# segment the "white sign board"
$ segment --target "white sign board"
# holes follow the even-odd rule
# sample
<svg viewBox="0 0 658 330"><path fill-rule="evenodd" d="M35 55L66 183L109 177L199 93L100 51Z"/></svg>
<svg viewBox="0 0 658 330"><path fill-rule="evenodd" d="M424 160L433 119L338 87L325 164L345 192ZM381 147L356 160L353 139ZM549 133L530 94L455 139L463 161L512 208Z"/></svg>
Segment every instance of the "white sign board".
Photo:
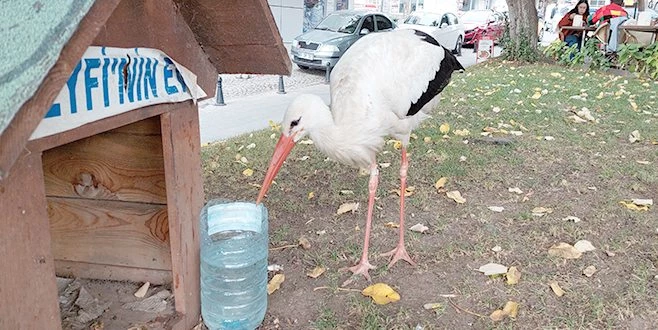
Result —
<svg viewBox="0 0 658 330"><path fill-rule="evenodd" d="M154 104L181 102L192 99L194 101L207 95L197 84L194 74L159 50L146 48L133 48L129 49L92 46L88 48L73 71L66 84L60 92L46 115L30 138L32 140L59 133L102 119Z"/></svg>
<svg viewBox="0 0 658 330"><path fill-rule="evenodd" d="M476 61L477 62L491 58L493 56L494 48L494 43L492 39L484 38L478 40L477 46Z"/></svg>

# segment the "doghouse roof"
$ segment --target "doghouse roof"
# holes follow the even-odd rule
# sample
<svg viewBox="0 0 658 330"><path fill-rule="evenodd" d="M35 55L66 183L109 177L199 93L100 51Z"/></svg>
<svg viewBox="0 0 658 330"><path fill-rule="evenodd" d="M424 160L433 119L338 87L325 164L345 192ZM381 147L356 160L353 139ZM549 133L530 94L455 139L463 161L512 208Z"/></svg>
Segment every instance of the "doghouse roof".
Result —
<svg viewBox="0 0 658 330"><path fill-rule="evenodd" d="M146 13L156 15L154 8L174 6L184 21L184 29L178 29L175 33L187 34L191 31L206 58L199 62L209 61L218 73L256 73L289 75L291 64L266 0L217 1L213 0L155 0L137 3L123 3L119 0L61 0L57 1L11 1L3 6L0 23L0 30L3 36L3 45L0 49L0 159L0 179L6 177L11 166L26 145L28 139L47 111L87 47L93 44L96 37L103 34L103 29L118 7L123 13L134 8L145 9ZM207 95L214 95L214 90L208 90L209 83L204 83ZM187 44L180 47L191 47Z"/></svg>

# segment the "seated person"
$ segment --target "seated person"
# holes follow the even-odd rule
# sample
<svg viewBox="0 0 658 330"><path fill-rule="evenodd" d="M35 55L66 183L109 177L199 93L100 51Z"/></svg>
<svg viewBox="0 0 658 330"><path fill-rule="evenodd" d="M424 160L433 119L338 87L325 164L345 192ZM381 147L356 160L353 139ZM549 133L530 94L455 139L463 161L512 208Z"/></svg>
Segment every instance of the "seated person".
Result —
<svg viewBox="0 0 658 330"><path fill-rule="evenodd" d="M601 24L608 22L610 25L610 37L607 44L607 52L616 52L617 48L619 32L618 28L622 23L628 19L628 14L623 7L623 0L611 0L611 3L605 6L600 7L592 16L589 21L590 25Z"/></svg>
<svg viewBox="0 0 658 330"><path fill-rule="evenodd" d="M560 40L565 41L570 48L573 45L577 45L578 49L580 49L581 45L580 41L582 37L583 31L571 30L561 30L562 27L567 26L572 26L575 16L582 16L582 23L587 22L587 18L589 13L589 6L587 0L579 0L575 7L565 14L559 22L558 24Z"/></svg>

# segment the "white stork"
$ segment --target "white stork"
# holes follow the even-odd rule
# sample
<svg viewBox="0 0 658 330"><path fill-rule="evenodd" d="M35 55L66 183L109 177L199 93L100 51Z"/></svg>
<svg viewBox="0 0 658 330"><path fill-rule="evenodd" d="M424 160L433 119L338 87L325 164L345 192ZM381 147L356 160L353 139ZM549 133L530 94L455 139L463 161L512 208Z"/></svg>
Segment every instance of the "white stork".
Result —
<svg viewBox="0 0 658 330"><path fill-rule="evenodd" d="M392 136L402 142L400 175L401 181L399 242L396 248L384 255L391 256L389 268L401 259L415 265L405 249L404 240L404 198L408 165L406 149L412 130L428 117L427 112L438 104L440 92L448 85L453 71L464 69L450 51L439 45L437 41L423 32L411 30L397 30L390 32L372 34L364 37L347 50L331 73L331 107L327 106L319 96L307 94L298 96L290 103L282 123L282 134L277 144L257 200L259 204L267 192L272 181L295 143L307 135L322 152L339 162L359 168L370 168L368 209L363 250L359 264L349 268L354 274L361 274L370 280L368 270L376 268L368 262L368 250L374 201L379 175L376 156L385 143L385 136Z"/></svg>

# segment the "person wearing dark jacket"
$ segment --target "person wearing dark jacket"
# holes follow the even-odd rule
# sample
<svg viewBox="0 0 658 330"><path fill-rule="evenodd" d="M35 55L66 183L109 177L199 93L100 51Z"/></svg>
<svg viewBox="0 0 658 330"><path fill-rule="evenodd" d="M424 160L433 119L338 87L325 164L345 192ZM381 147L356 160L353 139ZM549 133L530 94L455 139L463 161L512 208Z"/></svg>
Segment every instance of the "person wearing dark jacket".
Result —
<svg viewBox="0 0 658 330"><path fill-rule="evenodd" d="M575 16L581 16L583 23L587 22L589 11L589 5L587 0L579 0L575 7L565 14L559 22L558 25L559 32L559 36L562 41L566 42L569 47L575 44L580 49L580 44L579 40L581 39L583 31L571 30L562 30L561 28L565 26L572 26Z"/></svg>

